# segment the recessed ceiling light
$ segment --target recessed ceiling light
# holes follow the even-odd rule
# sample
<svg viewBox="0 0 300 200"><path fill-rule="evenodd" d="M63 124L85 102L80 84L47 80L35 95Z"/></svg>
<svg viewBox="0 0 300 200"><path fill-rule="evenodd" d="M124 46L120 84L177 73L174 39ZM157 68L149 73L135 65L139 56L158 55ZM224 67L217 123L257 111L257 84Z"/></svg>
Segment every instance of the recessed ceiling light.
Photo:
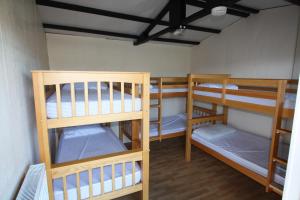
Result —
<svg viewBox="0 0 300 200"><path fill-rule="evenodd" d="M226 15L227 11L227 7L223 6L218 6L213 8L212 7L211 14L214 16L222 16Z"/></svg>

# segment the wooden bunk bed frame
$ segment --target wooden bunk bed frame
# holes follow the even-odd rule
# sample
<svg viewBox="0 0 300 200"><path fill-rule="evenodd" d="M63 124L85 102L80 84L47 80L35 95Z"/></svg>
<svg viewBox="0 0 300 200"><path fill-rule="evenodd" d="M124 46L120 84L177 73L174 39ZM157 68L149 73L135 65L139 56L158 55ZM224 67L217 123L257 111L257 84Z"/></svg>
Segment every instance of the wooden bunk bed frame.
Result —
<svg viewBox="0 0 300 200"><path fill-rule="evenodd" d="M68 199L67 184L66 177L72 174L76 175L77 196L79 200L81 195L79 174L84 171L88 171L89 176L89 199L112 199L136 192L142 191L141 199L149 200L149 99L150 95L149 91L150 77L150 73L128 72L103 72L81 71L32 71L37 126L40 157L40 161L45 163L46 168L48 188L50 200L54 200L53 180L60 177L63 181L63 189L64 199ZM56 129L64 127L102 123L119 122L117 121L132 120L137 124L142 123L142 135L140 145L133 149L123 152L58 164L51 163L51 155L48 135L50 129ZM89 115L89 99L88 82L97 82L98 104L101 105L101 82L105 82L109 83L110 114L102 114L100 105L97 115ZM140 84L142 88L141 100L142 102L141 111L124 112L124 92L125 94L124 84L130 83L134 89L134 85ZM101 178L101 194L98 196L93 196L92 170L95 168L101 168L101 177L103 177L104 166L112 165L112 192L104 193L104 178ZM45 87L55 86L57 99L57 118L53 119L47 118L46 103L46 96ZM135 176L132 177L133 183L131 186L125 187L125 163L129 162L133 163L139 162L141 166L141 183L135 184ZM62 117L61 86L64 84L70 84L71 92L72 117ZM85 116L76 117L76 106L75 91L74 87L75 83L84 83L84 94ZM113 87L114 82L120 83L121 87L121 113L113 113ZM115 165L121 163L123 167L122 180L122 189L115 190ZM132 108L135 108L135 95L132 95ZM138 130L134 129L133 133L138 139ZM135 167L131 167L133 176L136 171Z"/></svg>
<svg viewBox="0 0 300 200"><path fill-rule="evenodd" d="M291 131L281 128L281 123L282 119L292 119L294 111L293 109L287 109L283 108L284 100L286 92L294 93L298 92L293 88L289 88L288 85L292 85L299 84L297 80L258 79L232 78L227 74L201 74L199 75L193 74L188 75L188 115L186 139L186 160L191 161L191 144L218 159L261 184L265 186L267 192L273 191L278 194L282 195L282 188L281 188L273 182L275 170L275 165L278 164L286 165L287 161L277 157L280 135L291 133ZM268 171L268 176L266 177L260 175L227 158L219 153L193 140L192 137L193 125L195 124L211 122L215 123L218 121L227 124L228 118L228 107L245 110L268 115L273 117L272 138L270 149L270 153ZM192 118L194 100L209 103L211 103L213 108L219 105L223 105L223 112L224 113L197 118ZM276 100L276 106L267 106L225 99L225 94L232 94L240 96L263 98ZM218 98L199 95L194 93L195 90L209 92L220 93L222 96ZM223 88L215 88L199 87L200 83L218 83L222 84ZM235 84L239 86L238 90L225 89L227 84Z"/></svg>
<svg viewBox="0 0 300 200"><path fill-rule="evenodd" d="M150 123L155 123L158 127L158 136L154 136L150 137L150 141L157 141L157 140L161 141L164 139L168 139L172 138L185 136L186 131L175 132L170 134L165 135L161 134L162 116L162 102L164 98L168 98L187 97L187 91L173 92L163 92L163 88L164 89L187 88L187 77L150 77L150 84L157 87L158 91L157 93L150 93L150 99L158 101L154 104L150 104L150 109L157 109L157 120L153 121L150 121ZM212 109L208 109L198 106L194 106L194 114L205 116L216 113L216 107ZM119 129L120 137L122 139L124 134L126 137L131 138L132 142L136 142L137 138L133 138L128 131L125 123L120 123ZM130 87L125 90L129 93L131 93ZM135 124L130 124L134 127L138 125ZM137 144L132 144L135 145Z"/></svg>

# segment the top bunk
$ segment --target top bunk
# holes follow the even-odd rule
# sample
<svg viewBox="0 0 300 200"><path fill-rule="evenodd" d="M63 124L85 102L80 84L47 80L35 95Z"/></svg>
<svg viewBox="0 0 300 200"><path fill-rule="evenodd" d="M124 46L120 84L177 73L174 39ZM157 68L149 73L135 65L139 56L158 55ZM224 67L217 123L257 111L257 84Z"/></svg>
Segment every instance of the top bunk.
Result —
<svg viewBox="0 0 300 200"><path fill-rule="evenodd" d="M191 99L216 104L223 105L239 109L257 112L272 116L275 115L276 108L277 106L281 107L280 112L280 116L284 118L293 118L296 98L296 87L298 83L298 80L272 79L260 79L238 78L231 78L230 75L224 74L191 74L189 77L189 93Z"/></svg>
<svg viewBox="0 0 300 200"><path fill-rule="evenodd" d="M151 77L150 80L150 98L152 99L156 99L160 98L160 96L163 98L168 98L183 97L187 97L187 77Z"/></svg>
<svg viewBox="0 0 300 200"><path fill-rule="evenodd" d="M135 120L143 118L143 111L148 112L149 102L149 83L150 77L149 73L137 72L111 72L77 71L32 71L33 81L34 95L36 106L37 117L41 120L45 121L48 128L58 128L72 126L84 125L98 123L104 123L127 120ZM131 87L131 93L126 93L125 87ZM116 90L114 86L118 86L121 90Z"/></svg>

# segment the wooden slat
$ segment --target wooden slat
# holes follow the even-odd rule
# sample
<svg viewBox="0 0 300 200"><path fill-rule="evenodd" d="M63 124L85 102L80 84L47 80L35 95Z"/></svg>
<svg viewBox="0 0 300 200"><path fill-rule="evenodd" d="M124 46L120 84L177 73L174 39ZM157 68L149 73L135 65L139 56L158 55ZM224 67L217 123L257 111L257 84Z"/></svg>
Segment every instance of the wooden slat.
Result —
<svg viewBox="0 0 300 200"><path fill-rule="evenodd" d="M125 107L124 102L124 93L125 95L124 88L124 82L121 82L121 112L125 112L124 107Z"/></svg>
<svg viewBox="0 0 300 200"><path fill-rule="evenodd" d="M56 84L56 102L57 106L56 104L57 108L57 117L59 120L62 116L61 103L61 94L60 85L58 84Z"/></svg>
<svg viewBox="0 0 300 200"><path fill-rule="evenodd" d="M141 119L142 117L142 113L140 110L139 112L117 113L109 114L97 115L93 115L81 117L64 118L58 119L48 119L47 122L48 128L59 128L72 126L76 126L92 124L99 123L104 123L121 121L130 120Z"/></svg>
<svg viewBox="0 0 300 200"><path fill-rule="evenodd" d="M143 82L143 77L145 73L139 72L109 72L89 71L54 71L50 70L52 71L35 71L43 74L43 84L46 85L50 85L63 84L73 82L96 82L100 80L103 82L120 82L120 81L132 83L142 84Z"/></svg>
<svg viewBox="0 0 300 200"><path fill-rule="evenodd" d="M111 168L112 170L112 190L114 193L115 189L115 164L112 164Z"/></svg>
<svg viewBox="0 0 300 200"><path fill-rule="evenodd" d="M97 90L98 104L98 114L101 114L102 112L102 100L101 87L101 83L99 80L97 83Z"/></svg>
<svg viewBox="0 0 300 200"><path fill-rule="evenodd" d="M274 159L273 157L273 162L275 162L286 166L287 164L287 160L276 157Z"/></svg>
<svg viewBox="0 0 300 200"><path fill-rule="evenodd" d="M207 122L212 121L223 121L224 117L224 115L222 114L218 115L207 116L201 117L190 119L189 122L190 123L193 125L194 124Z"/></svg>
<svg viewBox="0 0 300 200"><path fill-rule="evenodd" d="M168 85L162 85L162 88L165 89L170 89L177 88L175 89L182 88L187 88L187 84L172 84Z"/></svg>
<svg viewBox="0 0 300 200"><path fill-rule="evenodd" d="M244 90L234 90L226 89L226 94L236 95L241 96L253 97L257 98L272 99L276 99L276 92L264 91L260 91Z"/></svg>
<svg viewBox="0 0 300 200"><path fill-rule="evenodd" d="M113 82L109 82L109 92L110 106L110 113L113 113Z"/></svg>
<svg viewBox="0 0 300 200"><path fill-rule="evenodd" d="M68 192L67 185L66 176L63 176L63 188L64 200L68 200L68 193L67 190Z"/></svg>
<svg viewBox="0 0 300 200"><path fill-rule="evenodd" d="M121 190L117 190L113 192L106 193L93 198L93 200L107 200L116 199L116 198L130 194L141 191L142 189L143 184L137 184L137 185L129 187L126 188Z"/></svg>
<svg viewBox="0 0 300 200"><path fill-rule="evenodd" d="M92 178L93 180L92 175L92 169L89 169L88 172L88 176L89 190L89 197L92 198L93 196L93 182Z"/></svg>
<svg viewBox="0 0 300 200"><path fill-rule="evenodd" d="M68 162L57 164L53 164L52 167L52 175L54 179L57 178L72 174L99 167L99 166L110 165L117 162L118 161L122 160L122 162L141 161L142 159L142 151L138 150L129 150L131 151L127 151L100 156L84 159Z"/></svg>
<svg viewBox="0 0 300 200"><path fill-rule="evenodd" d="M135 170L136 172L135 168L136 169L135 165L135 161L132 161L132 185L135 185Z"/></svg>
<svg viewBox="0 0 300 200"><path fill-rule="evenodd" d="M135 111L135 85L136 84L132 83L132 111Z"/></svg>
<svg viewBox="0 0 300 200"><path fill-rule="evenodd" d="M105 165L101 166L100 172L101 180L101 185L100 183L101 187L101 194L103 195L105 191L104 190L104 166Z"/></svg>
<svg viewBox="0 0 300 200"><path fill-rule="evenodd" d="M77 196L77 200L81 200L81 196L80 185L80 174L78 173L76 173L76 186Z"/></svg>
<svg viewBox="0 0 300 200"><path fill-rule="evenodd" d="M126 186L126 181L125 183L126 173L126 164L124 161L122 164L122 184L123 190Z"/></svg>
<svg viewBox="0 0 300 200"><path fill-rule="evenodd" d="M291 134L291 130L284 129L280 128L282 129L277 129L276 132L278 134Z"/></svg>
<svg viewBox="0 0 300 200"><path fill-rule="evenodd" d="M279 80L271 79L257 79L237 78L229 78L228 80L228 84L235 84L239 86L249 86L266 87L272 87L277 88Z"/></svg>
<svg viewBox="0 0 300 200"><path fill-rule="evenodd" d="M226 105L233 108L237 108L242 110L246 110L254 112L261 113L268 115L274 115L275 111L275 107L270 106L266 106L262 105L249 103L237 101L231 100L226 100L225 102L225 106Z"/></svg>
<svg viewBox="0 0 300 200"><path fill-rule="evenodd" d="M71 98L72 112L72 116L76 116L76 105L75 92L75 88L74 88L75 86L73 82L71 84L70 82L71 94Z"/></svg>
<svg viewBox="0 0 300 200"><path fill-rule="evenodd" d="M282 189L278 188L278 187L272 184L269 185L269 186L271 190L279 195L281 195L282 197L283 193Z"/></svg>
<svg viewBox="0 0 300 200"><path fill-rule="evenodd" d="M202 101L211 103L222 104L222 98L219 98L206 96L194 94L192 95L192 99L199 100L197 101Z"/></svg>
<svg viewBox="0 0 300 200"><path fill-rule="evenodd" d="M88 91L88 82L84 82L84 96L85 110L85 115L89 115L89 106Z"/></svg>

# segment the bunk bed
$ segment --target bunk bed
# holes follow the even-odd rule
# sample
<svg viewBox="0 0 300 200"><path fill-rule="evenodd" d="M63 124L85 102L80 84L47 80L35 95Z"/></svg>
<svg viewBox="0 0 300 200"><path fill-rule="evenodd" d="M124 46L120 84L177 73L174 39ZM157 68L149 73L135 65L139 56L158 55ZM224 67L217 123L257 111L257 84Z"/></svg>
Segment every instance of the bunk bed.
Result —
<svg viewBox="0 0 300 200"><path fill-rule="evenodd" d="M174 115L170 116L162 117L163 104L163 99L168 98L174 98L187 97L187 77L150 77L150 99L152 100L152 104L150 104L150 109L156 109L157 113L156 119L150 120L150 132L149 130L150 141L154 141L166 139L171 138L184 136L186 131L186 113L181 113ZM206 109L199 106L194 106L194 116L201 116L208 115L211 113L215 113L215 111L210 109ZM126 123L120 124L120 135L125 135L129 138L132 138L131 133L131 123Z"/></svg>
<svg viewBox="0 0 300 200"><path fill-rule="evenodd" d="M292 119L293 115L296 96L296 90L293 86L299 82L295 80L255 79L230 78L230 75L223 74L199 75L191 74L188 78L188 125L186 137L186 160L191 161L191 145L192 145L215 157L220 160L266 187L266 191L272 191L282 195L282 186L284 182L285 167L287 163L288 146L280 142L280 136L291 133L290 131L282 128L281 123L282 119ZM229 107L267 115L273 117L272 138L268 139L246 131L240 130L227 124ZM219 105L223 107L223 113L202 117L195 118L192 116L193 110L193 105L200 101L215 105ZM192 128L196 124L202 124L206 124L198 128Z"/></svg>
<svg viewBox="0 0 300 200"><path fill-rule="evenodd" d="M51 199L114 199L132 193L142 191L142 199L149 199L149 95L149 89L150 77L148 73L101 72L40 71L32 71L39 145L41 161L45 163L46 168L49 197ZM108 126L104 127L98 124L123 121L130 120L143 124L139 145L129 151ZM51 130L59 130L60 134L58 148L55 158L55 162L52 161L51 156L50 136ZM132 88L140 87L138 98L134 92L130 94L125 93L125 84L130 84ZM114 83L120 84L120 91L114 89ZM138 130L133 129L133 135L139 135Z"/></svg>

